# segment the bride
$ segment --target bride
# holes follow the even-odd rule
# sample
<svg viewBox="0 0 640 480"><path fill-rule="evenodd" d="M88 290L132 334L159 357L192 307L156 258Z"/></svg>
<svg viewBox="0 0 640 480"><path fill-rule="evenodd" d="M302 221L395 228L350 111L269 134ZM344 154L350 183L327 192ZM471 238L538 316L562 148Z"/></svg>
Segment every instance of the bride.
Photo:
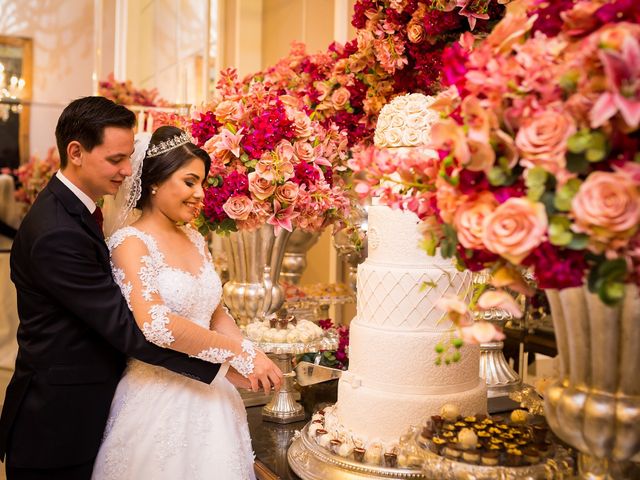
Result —
<svg viewBox="0 0 640 480"><path fill-rule="evenodd" d="M275 364L243 337L231 317L225 313L221 303L222 288L203 237L187 223L198 213L203 196L203 186L210 164L209 156L193 144L186 133L175 127L164 126L156 130L152 136L146 133L137 135L132 164L133 174L125 182L116 199L116 226L128 223L134 206L142 211L135 223L114 232L107 241L111 254L113 275L147 340L162 347L180 351L204 360L224 365L210 386L161 368L131 359L115 393L101 446L94 467L92 478L96 480L153 479L253 479L253 454L243 402L233 384L258 390L261 385L266 391L281 384L282 374Z"/></svg>

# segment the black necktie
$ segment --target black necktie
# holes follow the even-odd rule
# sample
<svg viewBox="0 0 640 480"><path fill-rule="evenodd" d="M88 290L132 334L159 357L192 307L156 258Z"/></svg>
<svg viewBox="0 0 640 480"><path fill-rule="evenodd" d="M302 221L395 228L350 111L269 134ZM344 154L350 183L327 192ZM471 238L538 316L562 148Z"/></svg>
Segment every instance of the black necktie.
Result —
<svg viewBox="0 0 640 480"><path fill-rule="evenodd" d="M102 232L103 226L103 215L100 207L96 207L96 208L92 214L93 219L94 218L100 229Z"/></svg>

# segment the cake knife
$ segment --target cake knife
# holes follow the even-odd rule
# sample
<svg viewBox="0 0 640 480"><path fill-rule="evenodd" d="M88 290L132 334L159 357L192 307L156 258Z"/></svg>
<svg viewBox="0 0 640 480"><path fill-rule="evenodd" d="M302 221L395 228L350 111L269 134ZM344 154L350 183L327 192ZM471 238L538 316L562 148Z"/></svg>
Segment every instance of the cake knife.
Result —
<svg viewBox="0 0 640 480"><path fill-rule="evenodd" d="M299 362L295 368L297 382L301 386L307 386L332 380L339 378L343 372L342 370L319 365L312 363L302 361L304 362Z"/></svg>

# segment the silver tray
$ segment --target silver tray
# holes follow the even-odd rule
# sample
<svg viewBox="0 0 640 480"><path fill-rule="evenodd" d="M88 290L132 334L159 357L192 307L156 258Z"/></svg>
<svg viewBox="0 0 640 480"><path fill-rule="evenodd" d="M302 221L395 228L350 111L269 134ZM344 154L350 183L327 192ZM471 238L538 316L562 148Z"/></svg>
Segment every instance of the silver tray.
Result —
<svg viewBox="0 0 640 480"><path fill-rule="evenodd" d="M289 464L296 474L304 480L352 480L373 479L400 479L425 480L425 477L420 469L410 469L379 467L358 462L333 454L310 439L307 432L308 428L308 423L302 430L296 434L287 454Z"/></svg>

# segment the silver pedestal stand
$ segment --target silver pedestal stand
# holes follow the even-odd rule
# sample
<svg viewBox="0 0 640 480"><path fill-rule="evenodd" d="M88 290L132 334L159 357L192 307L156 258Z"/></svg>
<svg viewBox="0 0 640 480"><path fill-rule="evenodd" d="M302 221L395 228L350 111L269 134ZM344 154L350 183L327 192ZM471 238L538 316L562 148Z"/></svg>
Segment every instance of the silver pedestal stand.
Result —
<svg viewBox="0 0 640 480"><path fill-rule="evenodd" d="M480 377L485 379L487 387L487 398L506 397L510 393L517 390L521 387L522 382L518 374L511 368L504 355L503 351L504 343L500 341L480 343ZM509 312L499 309L491 309L491 310L475 312L475 319L489 322L502 329L508 320L513 320L512 316ZM475 286L483 285L489 283L490 277L487 271L483 271L474 274L473 282Z"/></svg>
<svg viewBox="0 0 640 480"><path fill-rule="evenodd" d="M292 368L292 361L295 355L316 352L323 350L335 350L338 345L338 339L332 336L327 336L316 341L305 343L256 343L257 347L270 355L284 374L284 382L280 390L273 395L269 403L263 407L262 414L263 421L285 424L304 420L305 414L303 407L295 399L294 379L295 375Z"/></svg>
<svg viewBox="0 0 640 480"><path fill-rule="evenodd" d="M508 363L503 352L504 343L501 341L497 341L480 344L480 377L484 378L487 386L487 394L489 398L508 396L512 392L517 390L521 387L522 382L519 376ZM482 312L480 319L490 322L502 329L507 320L512 319L508 313L501 310L490 310L492 311Z"/></svg>

